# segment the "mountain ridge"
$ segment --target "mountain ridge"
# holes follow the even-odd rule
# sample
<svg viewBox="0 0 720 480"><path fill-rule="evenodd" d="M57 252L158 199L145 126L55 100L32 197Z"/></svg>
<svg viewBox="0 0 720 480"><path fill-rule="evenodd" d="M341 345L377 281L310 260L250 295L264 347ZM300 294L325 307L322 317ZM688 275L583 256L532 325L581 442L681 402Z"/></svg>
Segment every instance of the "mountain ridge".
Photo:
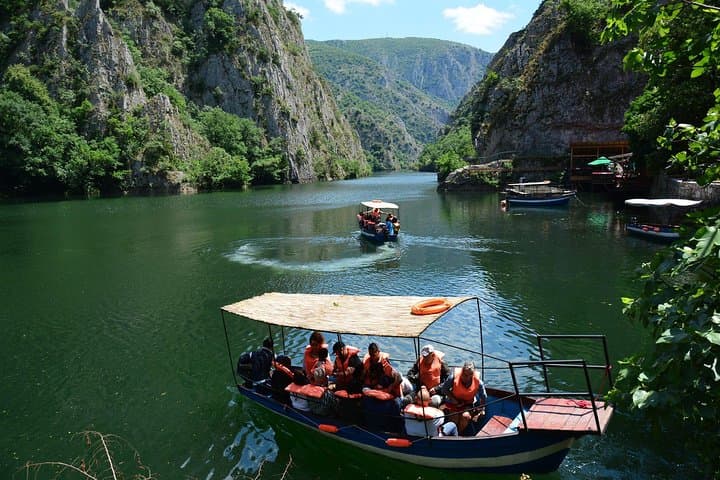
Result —
<svg viewBox="0 0 720 480"><path fill-rule="evenodd" d="M462 97L459 91L483 76L485 64L492 56L474 47L444 40L410 37L403 39L331 40L322 42L307 40L308 51L318 72L330 83L341 110L356 129L374 170L396 170L404 168L417 168L418 157L424 145L435 140L448 121L452 110ZM446 73L437 83L426 80L439 70L460 71L453 77L458 80L452 83ZM469 65L457 70L464 61Z"/></svg>

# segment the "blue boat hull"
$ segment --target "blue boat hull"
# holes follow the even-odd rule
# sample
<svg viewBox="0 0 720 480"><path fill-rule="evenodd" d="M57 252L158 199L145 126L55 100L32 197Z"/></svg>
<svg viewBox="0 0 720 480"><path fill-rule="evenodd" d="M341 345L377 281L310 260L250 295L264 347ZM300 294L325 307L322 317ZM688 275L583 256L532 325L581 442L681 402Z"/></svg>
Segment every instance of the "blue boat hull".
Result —
<svg viewBox="0 0 720 480"><path fill-rule="evenodd" d="M492 436L470 437L407 437L411 443L405 447L390 446L385 442L391 438L398 438L398 434L370 431L359 426L346 423L337 418L321 417L283 404L243 386L239 386L240 393L252 401L285 418L307 427L319 433L364 450L425 467L493 473L545 473L557 470L579 434L571 432L514 430L510 432ZM337 427L337 432L333 433L320 429L320 424L325 428L330 425Z"/></svg>
<svg viewBox="0 0 720 480"><path fill-rule="evenodd" d="M383 233L378 233L374 231L369 231L361 228L361 234L363 238L377 244L382 244L388 241L397 241L398 235L391 235Z"/></svg>
<svg viewBox="0 0 720 480"><path fill-rule="evenodd" d="M680 234L671 227L640 224L628 224L626 227L626 231L631 234L650 240L665 243L670 243L680 238Z"/></svg>
<svg viewBox="0 0 720 480"><path fill-rule="evenodd" d="M508 196L506 200L511 204L515 205L530 206L556 206L567 205L569 201L574 195L567 195L567 196L544 198L524 198Z"/></svg>

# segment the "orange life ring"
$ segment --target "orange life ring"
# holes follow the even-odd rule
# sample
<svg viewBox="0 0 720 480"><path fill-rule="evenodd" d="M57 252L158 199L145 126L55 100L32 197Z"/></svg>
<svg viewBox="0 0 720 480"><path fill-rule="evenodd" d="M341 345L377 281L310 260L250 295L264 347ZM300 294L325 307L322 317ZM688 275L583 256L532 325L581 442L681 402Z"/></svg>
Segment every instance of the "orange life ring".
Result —
<svg viewBox="0 0 720 480"><path fill-rule="evenodd" d="M435 298L422 301L415 304L411 307L411 313L415 315L421 315L436 314L444 312L452 306L448 300L444 298Z"/></svg>

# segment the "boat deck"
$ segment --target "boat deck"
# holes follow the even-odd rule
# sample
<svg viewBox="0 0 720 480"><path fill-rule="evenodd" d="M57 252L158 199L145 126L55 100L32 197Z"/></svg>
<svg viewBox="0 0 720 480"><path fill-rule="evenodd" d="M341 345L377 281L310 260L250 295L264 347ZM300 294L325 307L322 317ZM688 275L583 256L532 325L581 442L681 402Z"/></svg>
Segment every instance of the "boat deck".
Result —
<svg viewBox="0 0 720 480"><path fill-rule="evenodd" d="M591 402L587 400L577 400L562 398L544 398L536 401L530 408L526 416L528 430L543 430L588 432L597 432L597 426ZM612 406L600 401L595 401L601 432L605 432L613 412Z"/></svg>

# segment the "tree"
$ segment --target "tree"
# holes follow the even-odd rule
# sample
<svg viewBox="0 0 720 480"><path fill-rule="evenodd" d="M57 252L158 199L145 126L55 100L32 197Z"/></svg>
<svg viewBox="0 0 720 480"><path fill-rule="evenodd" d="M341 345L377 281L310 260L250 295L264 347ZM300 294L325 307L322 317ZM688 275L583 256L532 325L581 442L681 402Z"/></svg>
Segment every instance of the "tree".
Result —
<svg viewBox="0 0 720 480"><path fill-rule="evenodd" d="M720 412L720 298L717 294L720 289L720 208L709 208L691 217L693 226L673 248L658 253L652 261L642 267L643 290L636 299L624 299L626 315L650 329L655 342L648 351L622 361L613 397L645 412L660 427L676 426L672 431L675 439L691 446L683 452L696 452L707 475L720 476L720 435L717 428ZM603 38L611 40L630 35L638 36L638 44L625 56L625 66L648 73L649 80L641 102L636 102L626 117L626 124L643 125L642 115L650 116L655 125L663 121L665 126L656 146L657 155L671 168L703 185L720 178L720 90L717 86L720 63L720 8L700 0L612 0L610 17ZM666 98L677 102L673 106L661 105ZM658 130L646 123L644 127L650 132ZM691 95L685 103L676 98Z"/></svg>
<svg viewBox="0 0 720 480"><path fill-rule="evenodd" d="M466 159L474 156L475 152L473 145L469 126L462 125L452 130L435 142L426 146L419 159L420 167L421 170L436 170L438 173L438 180L441 181L445 179L449 173L458 168L467 165Z"/></svg>

